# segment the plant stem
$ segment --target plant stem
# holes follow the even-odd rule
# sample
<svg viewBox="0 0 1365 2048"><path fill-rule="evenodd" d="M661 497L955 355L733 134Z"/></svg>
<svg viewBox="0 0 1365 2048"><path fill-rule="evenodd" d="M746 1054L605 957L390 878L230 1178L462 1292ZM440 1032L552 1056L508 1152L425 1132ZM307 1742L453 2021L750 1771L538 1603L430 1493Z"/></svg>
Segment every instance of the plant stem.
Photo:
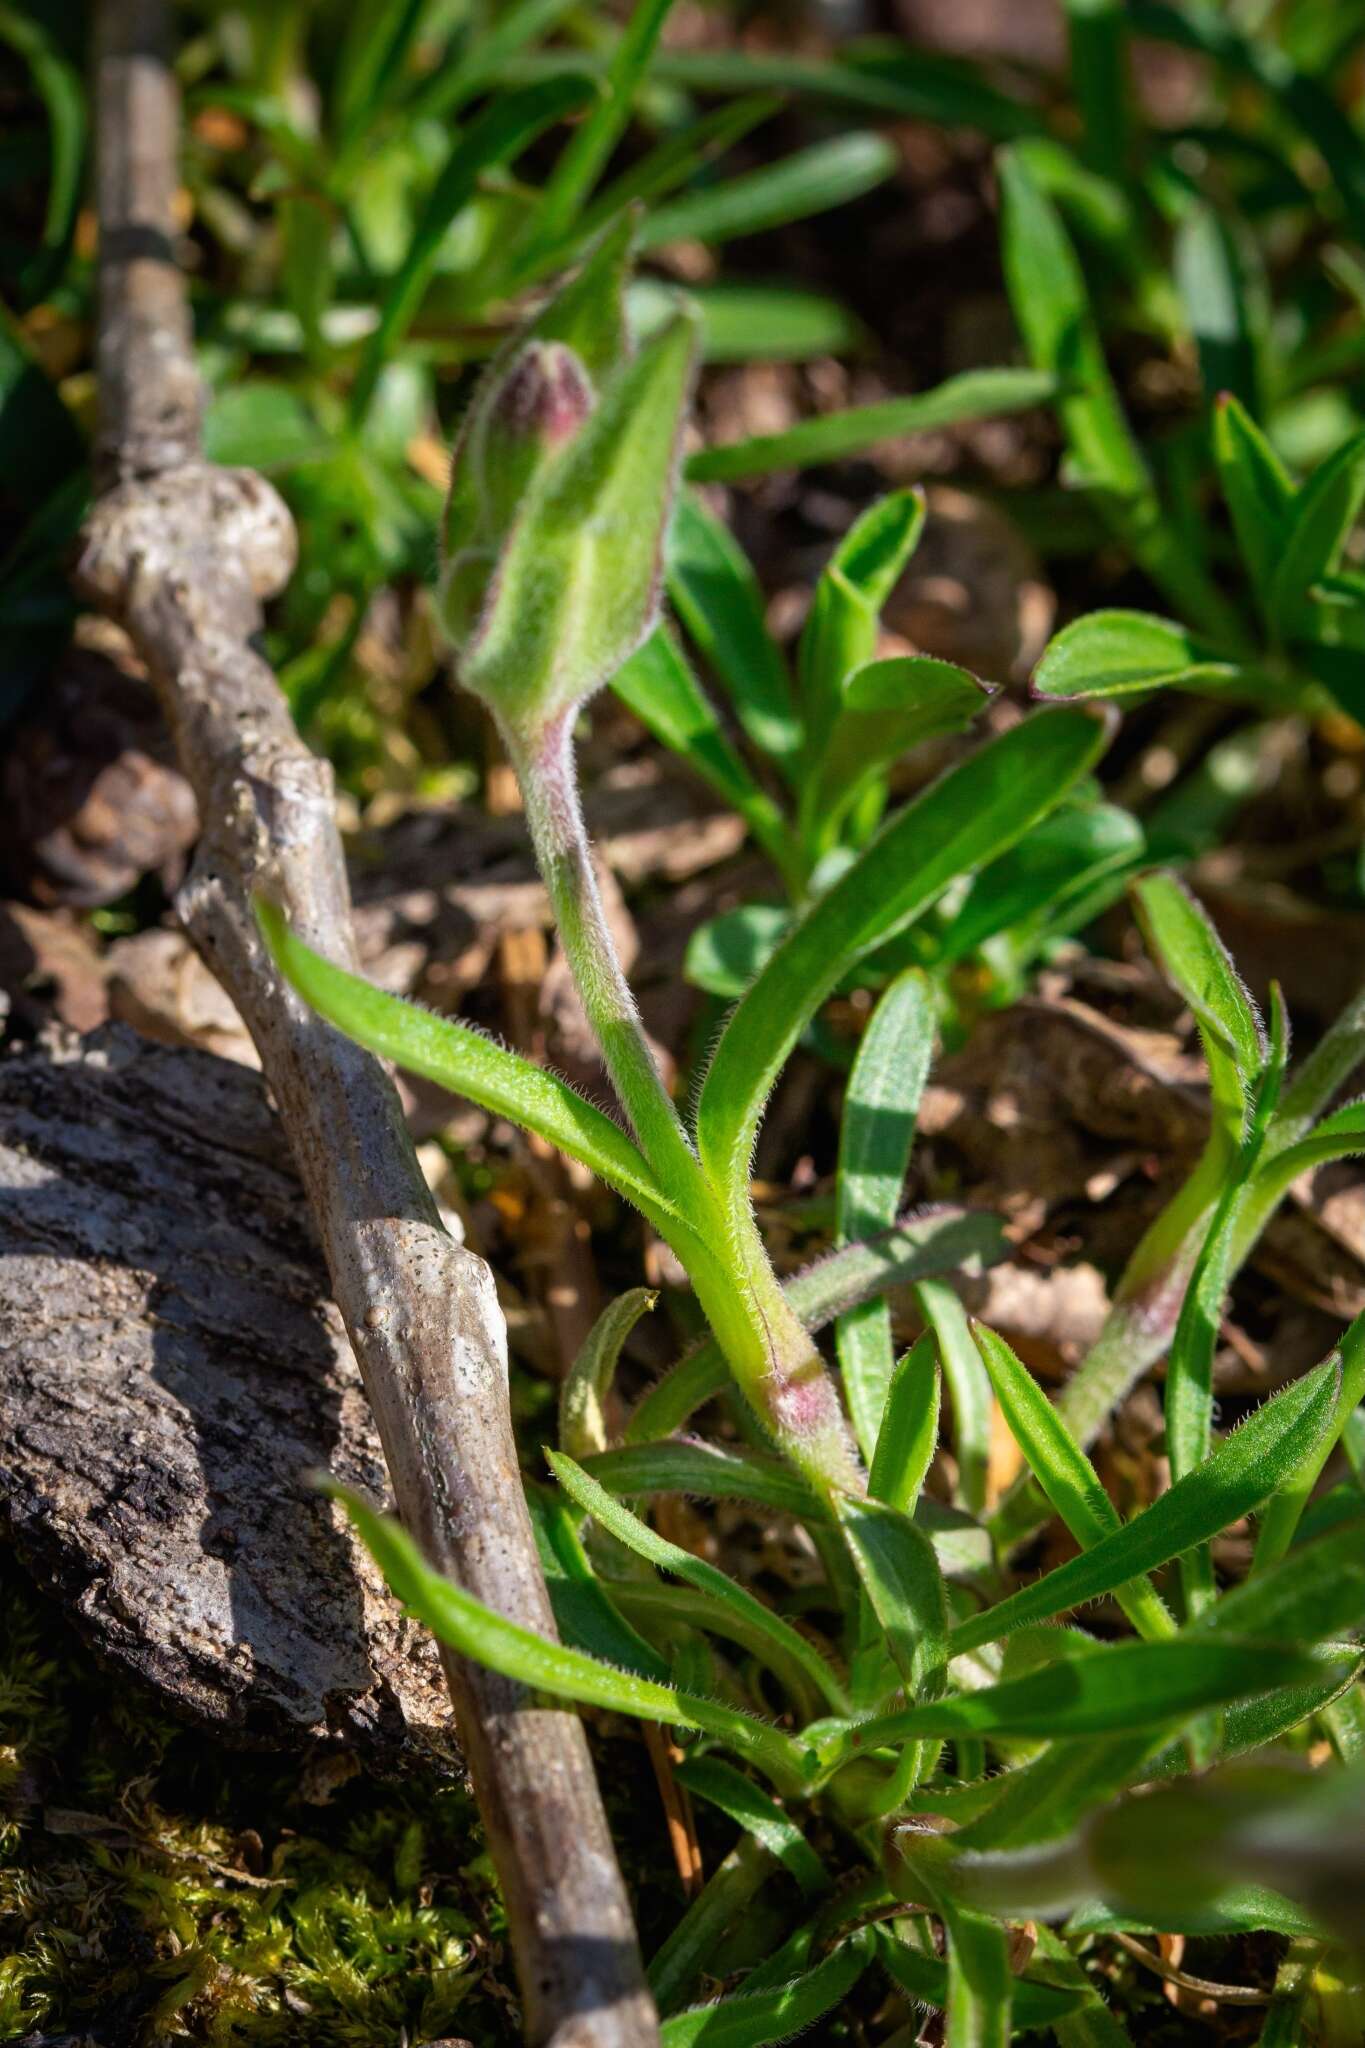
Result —
<svg viewBox="0 0 1365 2048"><path fill-rule="evenodd" d="M504 736L522 793L535 853L577 989L612 1082L638 1142L661 1185L677 1201L694 1209L705 1185L700 1165L656 1066L606 918L581 809L574 761L572 729L576 710L571 708L528 736L504 726Z"/></svg>
<svg viewBox="0 0 1365 2048"><path fill-rule="evenodd" d="M823 1494L833 1486L862 1487L863 1479L830 1375L814 1342L781 1290L746 1199L729 1214L698 1158L655 1066L603 907L578 794L572 739L573 709L530 731L504 727L505 741L522 790L532 841L571 970L610 1078L651 1169L696 1234L684 1258L699 1298L740 1388L785 1453Z"/></svg>

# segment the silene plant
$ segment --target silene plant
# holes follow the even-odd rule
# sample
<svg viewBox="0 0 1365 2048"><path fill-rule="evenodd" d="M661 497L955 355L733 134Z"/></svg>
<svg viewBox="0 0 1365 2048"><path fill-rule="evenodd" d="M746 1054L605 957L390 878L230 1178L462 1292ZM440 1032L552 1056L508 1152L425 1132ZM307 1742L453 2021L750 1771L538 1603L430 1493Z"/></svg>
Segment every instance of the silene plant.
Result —
<svg viewBox="0 0 1365 2048"><path fill-rule="evenodd" d="M1285 1937L1262 2040L1290 2043L1310 1997L1325 2041L1362 2039L1360 1973L1339 1965L1360 1932L1365 1784L1359 1633L1365 1621L1365 1502L1357 1485L1316 1486L1339 1447L1359 1466L1365 1327L1223 1436L1214 1428L1212 1361L1224 1287L1277 1199L1307 1165L1365 1147L1361 1110L1320 1114L1360 1053L1358 1026L1285 1089L1287 1026L1278 1011L1266 1028L1198 906L1169 875L1137 883L1138 910L1154 954L1195 1011L1213 1074L1214 1130L1195 1184L1142 1245L1069 1421L1002 1339L968 1320L945 1275L1002 1255L998 1220L953 1209L897 1214L936 1020L929 979L914 965L885 980L847 1080L839 1149L835 1250L810 1272L779 1280L750 1202L750 1159L766 1101L798 1038L856 966L1021 841L1078 791L1105 748L1109 726L1084 704L1037 710L976 746L882 824L807 898L727 1018L686 1119L662 1084L602 910L576 784L573 731L587 704L653 632L698 344L686 305L636 347L623 315L633 222L621 216L575 276L488 367L462 426L445 517L441 608L464 686L489 706L514 767L558 931L624 1121L470 1027L388 996L316 955L262 901L260 923L284 975L316 1010L359 1042L550 1141L635 1205L685 1267L711 1334L640 1400L613 1443L607 1398L623 1340L651 1297L637 1288L607 1309L564 1386L552 1488L529 1489L562 1642L528 1634L433 1571L400 1527L354 1496L345 1501L399 1598L445 1642L544 1696L666 1724L686 1751L677 1775L736 1829L735 1844L649 1964L668 2046L775 2042L837 2009L941 2007L951 2048L1041 2034L1100 2047L1130 2038L1105 2001L1105 1967L1143 1932ZM805 1524L824 1578L795 1620L652 1526L650 1501L667 1494L738 1498ZM1171 1487L1129 1521L1112 1506L1085 1448L1108 1406L1165 1349ZM1021 1451L1026 1481L988 1517L978 1447L994 1402ZM866 638L866 593L833 577L822 590L821 635L856 654ZM1212 1541L1250 1515L1260 1518L1250 1569L1232 1586L1215 1574ZM913 1284L926 1333L897 1361L885 1292ZM1040 1575L1019 1547L1044 1517L1059 1518L1075 1552ZM686 1426L725 1387L739 1396L740 1435L707 1440ZM958 1452L952 1505L923 1491L942 1430ZM878 680L912 721L920 677L913 659ZM746 1904L771 1883L782 1910L749 1916ZM721 1953L726 1995L699 2004ZM838 1382L816 1339L835 1325ZM859 689L856 659L821 664Z"/></svg>

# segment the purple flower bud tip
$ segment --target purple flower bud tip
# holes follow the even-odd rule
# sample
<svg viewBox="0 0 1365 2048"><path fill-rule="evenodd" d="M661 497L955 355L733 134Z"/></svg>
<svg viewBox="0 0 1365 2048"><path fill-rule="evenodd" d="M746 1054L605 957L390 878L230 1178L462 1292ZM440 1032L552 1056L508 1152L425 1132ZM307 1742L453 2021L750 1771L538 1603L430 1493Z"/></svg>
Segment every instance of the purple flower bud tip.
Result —
<svg viewBox="0 0 1365 2048"><path fill-rule="evenodd" d="M497 426L510 436L539 442L542 447L553 450L563 445L577 433L593 410L594 394L583 365L573 351L561 343L531 342L510 370L497 397L493 416Z"/></svg>

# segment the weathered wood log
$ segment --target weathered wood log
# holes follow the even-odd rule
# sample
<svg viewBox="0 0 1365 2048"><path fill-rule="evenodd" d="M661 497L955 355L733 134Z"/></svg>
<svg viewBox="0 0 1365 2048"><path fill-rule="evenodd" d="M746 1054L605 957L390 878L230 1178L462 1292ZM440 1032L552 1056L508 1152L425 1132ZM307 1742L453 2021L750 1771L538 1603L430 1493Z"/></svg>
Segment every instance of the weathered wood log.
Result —
<svg viewBox="0 0 1365 2048"><path fill-rule="evenodd" d="M167 1049L116 1025L82 1040L59 1032L0 1067L0 1522L39 1581L57 1595L98 1657L152 1686L166 1706L249 1745L354 1743L381 1769L414 1758L458 1762L453 1717L434 1644L404 1617L342 1515L307 1483L319 1468L383 1498L387 1490L382 1449L280 1128L257 1073L205 1053Z"/></svg>

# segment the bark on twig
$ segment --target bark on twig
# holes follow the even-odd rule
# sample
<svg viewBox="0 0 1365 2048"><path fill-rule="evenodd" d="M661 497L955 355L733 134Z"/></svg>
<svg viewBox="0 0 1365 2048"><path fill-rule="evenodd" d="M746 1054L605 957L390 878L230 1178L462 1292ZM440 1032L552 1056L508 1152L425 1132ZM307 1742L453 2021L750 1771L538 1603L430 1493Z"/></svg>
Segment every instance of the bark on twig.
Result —
<svg viewBox="0 0 1365 2048"><path fill-rule="evenodd" d="M445 1233L411 1150L392 1083L380 1065L304 1010L274 973L251 916L252 891L267 886L307 942L346 966L353 962L349 898L328 770L301 745L274 677L253 649L262 601L283 587L295 561L292 521L274 491L252 472L217 469L203 461L187 302L172 243L180 109L169 64L166 0L100 0L97 80L100 288L98 481L104 488L88 525L76 577L81 593L122 624L151 673L199 806L203 837L178 905L188 931L251 1029L296 1157L405 1521L429 1557L490 1606L547 1636L555 1631L518 1477L507 1395L505 1335L488 1268ZM531 2041L561 2048L643 2048L658 2032L581 1724L573 1714L532 1706L519 1688L451 1656L444 1661L457 1720L507 1906Z"/></svg>

